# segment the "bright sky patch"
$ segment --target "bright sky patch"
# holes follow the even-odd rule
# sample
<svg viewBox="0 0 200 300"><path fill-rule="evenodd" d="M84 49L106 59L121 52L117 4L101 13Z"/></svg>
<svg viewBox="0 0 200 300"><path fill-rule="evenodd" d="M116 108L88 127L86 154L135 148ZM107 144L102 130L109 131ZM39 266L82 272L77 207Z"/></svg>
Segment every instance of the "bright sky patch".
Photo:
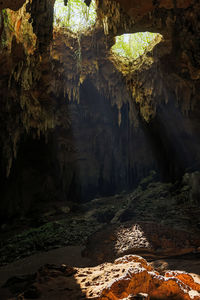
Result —
<svg viewBox="0 0 200 300"><path fill-rule="evenodd" d="M54 26L68 28L74 32L83 31L95 24L96 18L96 7L95 0L92 0L90 5L88 8L87 6L84 2L84 0L68 0L68 2L67 6L64 5L64 1L62 0L56 0L54 7Z"/></svg>
<svg viewBox="0 0 200 300"><path fill-rule="evenodd" d="M138 32L140 33L130 34L126 34L119 36L116 37L116 42L114 46L112 47L112 51L118 55L124 57L131 59L135 59L137 58L144 53L146 48L153 42L158 35L157 33L143 32Z"/></svg>

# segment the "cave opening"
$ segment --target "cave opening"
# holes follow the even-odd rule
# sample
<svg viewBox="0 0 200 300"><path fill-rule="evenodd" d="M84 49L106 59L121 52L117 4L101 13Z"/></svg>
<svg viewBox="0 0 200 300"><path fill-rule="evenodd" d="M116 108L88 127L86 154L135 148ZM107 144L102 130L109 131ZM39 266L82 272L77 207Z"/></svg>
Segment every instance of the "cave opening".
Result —
<svg viewBox="0 0 200 300"><path fill-rule="evenodd" d="M87 29L91 30L91 27L95 24L96 20L96 5L95 0L90 1L87 5L83 0L68 0L65 4L65 1L61 0L56 0L54 6L54 27L56 28L61 27L63 28L67 28L73 32L81 32L87 30Z"/></svg>
<svg viewBox="0 0 200 300"><path fill-rule="evenodd" d="M118 36L116 36L115 44L111 47L112 52L116 54L120 57L126 58L130 60L133 60L144 54L145 51L152 45L154 46L161 41L162 37L159 33L145 32L140 32L136 33L132 33L132 34L128 33Z"/></svg>

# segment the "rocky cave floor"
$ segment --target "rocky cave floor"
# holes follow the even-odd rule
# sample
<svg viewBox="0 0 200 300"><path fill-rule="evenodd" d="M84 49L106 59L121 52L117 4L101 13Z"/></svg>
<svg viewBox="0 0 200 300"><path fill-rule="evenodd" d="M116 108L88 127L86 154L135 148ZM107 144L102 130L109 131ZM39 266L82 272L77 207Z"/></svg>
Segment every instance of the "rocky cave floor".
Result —
<svg viewBox="0 0 200 300"><path fill-rule="evenodd" d="M40 215L37 210L28 218L21 218L9 225L1 225L0 264L0 299L95 299L200 299L200 239L200 209L197 203L189 201L190 187L182 182L174 184L156 182L153 174L142 180L133 192L125 192L114 196L98 198L86 203L74 204L72 202L48 204ZM180 270L173 273L166 273L168 270ZM125 257L123 259L115 261L120 257ZM146 293L139 296L140 291Z"/></svg>

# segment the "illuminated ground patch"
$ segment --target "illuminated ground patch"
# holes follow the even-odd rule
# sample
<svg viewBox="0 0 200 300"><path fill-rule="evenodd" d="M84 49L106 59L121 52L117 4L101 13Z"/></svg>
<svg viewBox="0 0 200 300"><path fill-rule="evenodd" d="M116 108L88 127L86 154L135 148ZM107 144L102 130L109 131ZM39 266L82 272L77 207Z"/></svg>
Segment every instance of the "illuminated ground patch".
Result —
<svg viewBox="0 0 200 300"><path fill-rule="evenodd" d="M135 59L142 55L148 47L149 46L153 43L158 40L158 42L160 41L161 37L161 35L157 33L145 32L138 32L140 33L131 34L127 34L121 35L116 37L116 42L114 46L112 47L112 51L119 56L124 57L130 59Z"/></svg>
<svg viewBox="0 0 200 300"><path fill-rule="evenodd" d="M84 0L68 0L67 6L64 5L64 1L62 0L56 0L54 7L54 26L57 27L62 27L67 28L75 32L83 31L95 24L96 18L96 7L95 0L92 0L89 7L84 3Z"/></svg>

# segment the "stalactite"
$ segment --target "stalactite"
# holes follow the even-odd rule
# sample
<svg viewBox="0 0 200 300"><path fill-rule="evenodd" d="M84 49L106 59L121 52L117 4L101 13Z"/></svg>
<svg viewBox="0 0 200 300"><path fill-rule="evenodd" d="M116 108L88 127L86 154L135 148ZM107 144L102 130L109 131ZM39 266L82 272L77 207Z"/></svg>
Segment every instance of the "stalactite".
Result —
<svg viewBox="0 0 200 300"><path fill-rule="evenodd" d="M103 0L102 1L98 0L97 1L97 5L98 9L97 12L98 18L102 23L104 30L105 35L112 34L116 35L119 29L123 29L126 32L132 28L133 28L134 22L135 21L130 18L129 18L127 14L121 10L119 3L115 1Z"/></svg>

